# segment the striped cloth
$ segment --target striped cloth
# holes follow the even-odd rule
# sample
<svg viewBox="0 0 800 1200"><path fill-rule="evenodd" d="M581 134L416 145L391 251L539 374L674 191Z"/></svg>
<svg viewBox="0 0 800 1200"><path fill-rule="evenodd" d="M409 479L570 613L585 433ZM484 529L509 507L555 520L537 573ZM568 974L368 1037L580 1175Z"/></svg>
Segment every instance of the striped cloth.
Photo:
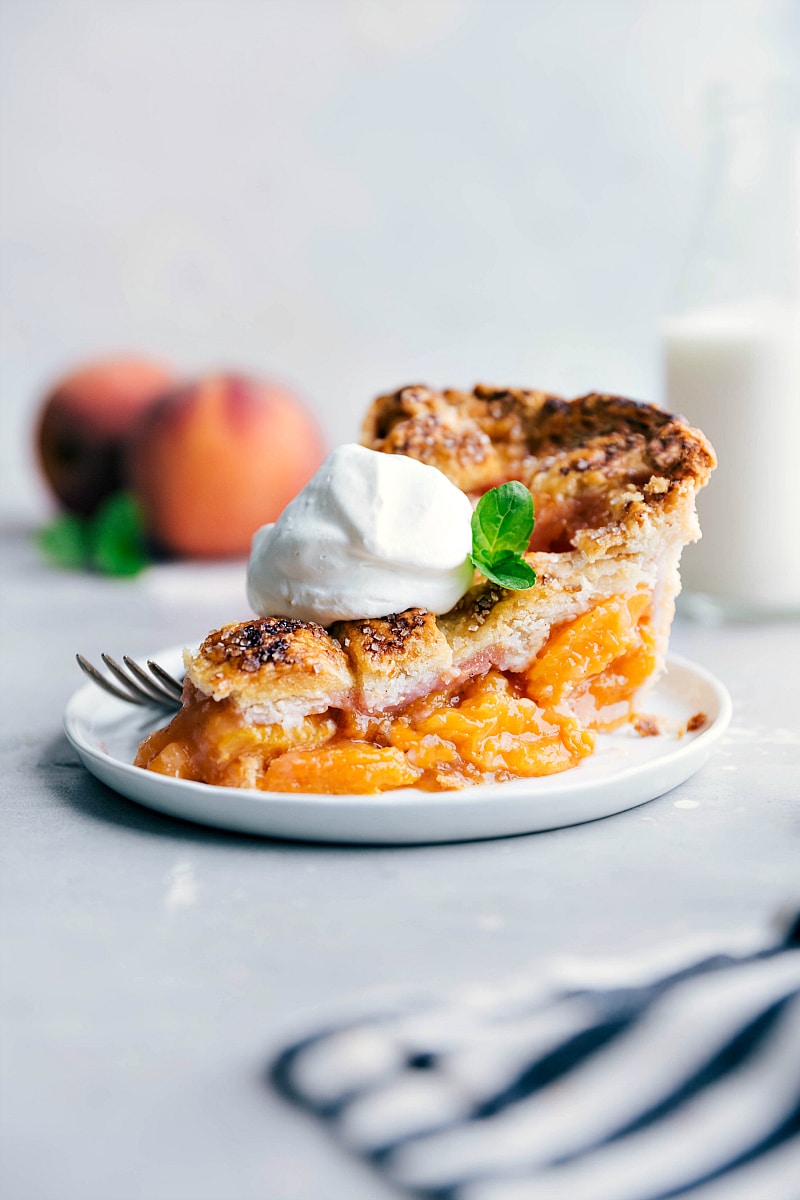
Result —
<svg viewBox="0 0 800 1200"><path fill-rule="evenodd" d="M784 937L747 936L722 945L718 940L642 960L618 962L562 961L537 980L472 990L445 1004L418 1001L337 1022L287 1047L272 1065L272 1080L285 1096L322 1118L351 1151L367 1160L401 1193L430 1200L700 1200L800 1200L800 919L794 917Z"/></svg>

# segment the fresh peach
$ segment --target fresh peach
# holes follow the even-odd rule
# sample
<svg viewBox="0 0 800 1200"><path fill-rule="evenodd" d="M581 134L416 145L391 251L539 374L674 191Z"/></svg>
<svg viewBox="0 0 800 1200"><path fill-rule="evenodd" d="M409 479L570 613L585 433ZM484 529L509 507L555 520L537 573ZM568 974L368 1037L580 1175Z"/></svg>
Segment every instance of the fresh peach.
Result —
<svg viewBox="0 0 800 1200"><path fill-rule="evenodd" d="M318 425L291 391L279 385L233 375L218 375L181 388L162 398L141 419L130 449L130 483L144 510L146 523L154 542L163 550L180 556L212 558L247 554L253 533L260 525L274 520L317 469L325 453Z"/></svg>
<svg viewBox="0 0 800 1200"><path fill-rule="evenodd" d="M90 364L68 375L57 384L44 401L38 425L37 440L40 460L44 474L56 496L67 509L86 516L93 513L106 498L123 486L124 446L138 417L162 393L175 383L174 373L161 364L143 358L119 357Z"/></svg>

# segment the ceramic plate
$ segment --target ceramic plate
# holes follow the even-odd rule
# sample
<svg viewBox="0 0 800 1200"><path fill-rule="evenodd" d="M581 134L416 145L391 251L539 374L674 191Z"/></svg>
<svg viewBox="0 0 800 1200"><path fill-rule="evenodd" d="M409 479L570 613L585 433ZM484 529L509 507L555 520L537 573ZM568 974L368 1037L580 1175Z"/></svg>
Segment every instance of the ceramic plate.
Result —
<svg viewBox="0 0 800 1200"><path fill-rule="evenodd" d="M230 830L280 838L328 842L406 844L478 839L548 830L608 816L647 802L681 784L703 766L731 720L731 700L725 688L711 674L684 659L670 657L667 672L649 698L646 711L662 718L663 734L642 738L628 730L599 736L595 753L570 771L543 778L477 786L453 792L432 793L411 789L367 795L290 794L220 787L166 777L131 765L140 739L167 720L164 715L120 702L89 682L72 697L65 711L65 733L89 771L123 796L171 816ZM174 648L151 656L176 675L182 674L181 650ZM684 732L688 720L701 711L707 720L697 732Z"/></svg>

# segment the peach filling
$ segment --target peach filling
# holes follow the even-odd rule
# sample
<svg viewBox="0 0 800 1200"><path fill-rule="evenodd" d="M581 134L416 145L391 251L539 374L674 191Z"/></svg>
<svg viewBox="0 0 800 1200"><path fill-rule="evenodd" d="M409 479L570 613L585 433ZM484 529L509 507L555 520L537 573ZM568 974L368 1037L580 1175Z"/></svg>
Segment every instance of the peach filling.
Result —
<svg viewBox="0 0 800 1200"><path fill-rule="evenodd" d="M653 672L656 662L655 648L650 619L651 595L642 590L629 599L617 596L600 603L579 617L556 628L525 675L527 694L542 707L567 704L584 726L600 731L609 731L619 726L633 715L632 701L637 691Z"/></svg>
<svg viewBox="0 0 800 1200"><path fill-rule="evenodd" d="M652 671L655 661L649 621L650 595L643 592L630 599L615 596L555 629L529 669L521 676L492 669L458 689L434 694L392 716L371 716L331 709L288 726L250 724L230 701L217 702L198 693L164 729L154 732L140 745L135 764L165 775L220 785L289 792L374 793L411 785L428 790L449 790L478 782L550 775L573 767L594 750L594 732L613 729L631 716L634 694Z"/></svg>

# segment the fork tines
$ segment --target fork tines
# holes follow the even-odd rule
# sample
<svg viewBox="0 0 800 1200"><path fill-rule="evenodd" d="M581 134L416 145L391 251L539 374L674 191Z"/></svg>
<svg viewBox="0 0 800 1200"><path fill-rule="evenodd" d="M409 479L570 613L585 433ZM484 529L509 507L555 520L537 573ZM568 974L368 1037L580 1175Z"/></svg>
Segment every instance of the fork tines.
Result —
<svg viewBox="0 0 800 1200"><path fill-rule="evenodd" d="M86 675L96 684L117 698L130 703L173 709L180 707L182 690L182 684L157 663L151 660L146 661L150 675L128 655L123 656L124 668L106 653L100 655L107 668L122 687L118 687L112 680L102 674L80 654L76 655L77 662Z"/></svg>

